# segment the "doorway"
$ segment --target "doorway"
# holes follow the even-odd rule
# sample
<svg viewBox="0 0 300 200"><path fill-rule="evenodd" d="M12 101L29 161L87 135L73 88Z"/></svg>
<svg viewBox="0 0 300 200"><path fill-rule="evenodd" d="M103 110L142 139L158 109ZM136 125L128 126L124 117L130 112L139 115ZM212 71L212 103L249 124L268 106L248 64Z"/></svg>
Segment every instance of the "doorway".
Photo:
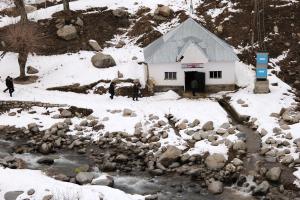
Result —
<svg viewBox="0 0 300 200"><path fill-rule="evenodd" d="M198 92L204 93L205 91L205 73L203 72L199 72L193 71L191 72L185 72L185 91L191 91L191 83L195 78L198 82Z"/></svg>

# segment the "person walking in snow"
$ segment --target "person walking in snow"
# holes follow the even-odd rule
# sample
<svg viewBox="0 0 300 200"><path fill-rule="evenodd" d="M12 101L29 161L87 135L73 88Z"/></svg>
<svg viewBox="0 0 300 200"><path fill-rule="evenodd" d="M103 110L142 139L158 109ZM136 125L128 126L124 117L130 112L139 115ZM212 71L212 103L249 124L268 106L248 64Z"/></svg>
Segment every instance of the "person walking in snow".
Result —
<svg viewBox="0 0 300 200"><path fill-rule="evenodd" d="M110 86L109 87L110 98L113 99L113 98L115 94L115 82L111 82Z"/></svg>
<svg viewBox="0 0 300 200"><path fill-rule="evenodd" d="M198 82L195 78L191 83L191 87L193 96L197 95L196 94L197 89L198 91L199 86Z"/></svg>
<svg viewBox="0 0 300 200"><path fill-rule="evenodd" d="M7 88L3 91L4 93L8 90L10 94L11 98L12 96L13 91L14 93L14 86L13 79L9 76L8 76L5 81L6 82L6 86Z"/></svg>
<svg viewBox="0 0 300 200"><path fill-rule="evenodd" d="M133 88L133 101L136 101L134 100L138 101L139 94L140 92L140 88L141 86L139 82L138 81L134 83Z"/></svg>

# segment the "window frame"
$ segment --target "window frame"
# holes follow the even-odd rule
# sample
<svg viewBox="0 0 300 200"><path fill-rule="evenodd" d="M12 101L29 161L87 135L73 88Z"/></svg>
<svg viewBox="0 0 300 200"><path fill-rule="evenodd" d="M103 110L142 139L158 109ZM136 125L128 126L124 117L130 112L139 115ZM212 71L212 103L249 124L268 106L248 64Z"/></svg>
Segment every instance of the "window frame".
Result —
<svg viewBox="0 0 300 200"><path fill-rule="evenodd" d="M222 79L223 75L222 71L209 71L209 75L210 79Z"/></svg>
<svg viewBox="0 0 300 200"><path fill-rule="evenodd" d="M165 72L164 80L177 80L177 72Z"/></svg>

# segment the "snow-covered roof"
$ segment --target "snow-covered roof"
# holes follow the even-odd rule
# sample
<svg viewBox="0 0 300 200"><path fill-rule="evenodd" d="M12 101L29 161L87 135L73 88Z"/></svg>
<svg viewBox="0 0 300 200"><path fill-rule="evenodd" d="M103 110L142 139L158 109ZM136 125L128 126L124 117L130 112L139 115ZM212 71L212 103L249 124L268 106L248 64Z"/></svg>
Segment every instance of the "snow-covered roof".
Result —
<svg viewBox="0 0 300 200"><path fill-rule="evenodd" d="M191 42L191 41L199 46L207 56L210 62L222 62L220 61L231 62L237 61L239 60L232 48L232 47L212 33L210 32L191 18L188 18L187 20L177 27L161 37L146 47L144 49L144 53L145 61L150 64L167 63L174 63L187 42Z"/></svg>

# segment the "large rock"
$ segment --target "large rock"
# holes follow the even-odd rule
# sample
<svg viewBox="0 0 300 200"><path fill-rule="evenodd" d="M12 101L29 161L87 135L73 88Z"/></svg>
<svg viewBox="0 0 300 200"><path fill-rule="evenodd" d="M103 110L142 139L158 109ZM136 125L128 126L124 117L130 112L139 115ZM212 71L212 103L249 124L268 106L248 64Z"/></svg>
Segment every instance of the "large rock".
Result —
<svg viewBox="0 0 300 200"><path fill-rule="evenodd" d="M170 165L175 161L180 158L180 157L182 153L182 151L176 147L174 146L168 146L167 150L159 157L158 162L162 164L164 167L168 167Z"/></svg>
<svg viewBox="0 0 300 200"><path fill-rule="evenodd" d="M27 69L27 74L36 74L40 72L35 68L31 66L28 66Z"/></svg>
<svg viewBox="0 0 300 200"><path fill-rule="evenodd" d="M94 67L95 66L97 68L107 68L112 67L116 65L115 61L111 55L107 55L99 52L100 53L95 54L92 58L91 61Z"/></svg>
<svg viewBox="0 0 300 200"><path fill-rule="evenodd" d="M208 168L212 170L217 170L222 169L225 165L226 160L224 156L225 155L215 153L211 155L210 155L206 158L205 163Z"/></svg>
<svg viewBox="0 0 300 200"><path fill-rule="evenodd" d="M72 112L68 110L65 109L61 111L60 116L63 118L71 118L72 116Z"/></svg>
<svg viewBox="0 0 300 200"><path fill-rule="evenodd" d="M266 174L266 178L271 181L278 181L280 178L281 172L281 168L279 167L274 167L270 169Z"/></svg>
<svg viewBox="0 0 300 200"><path fill-rule="evenodd" d="M114 181L113 177L112 177L108 175L102 175L92 180L91 184L94 185L99 185L113 187L114 183Z"/></svg>
<svg viewBox="0 0 300 200"><path fill-rule="evenodd" d="M40 132L39 131L39 129L37 124L35 123L31 123L27 125L29 131L33 132L34 133Z"/></svg>
<svg viewBox="0 0 300 200"><path fill-rule="evenodd" d="M208 191L213 194L221 194L223 191L223 183L219 181L214 181L210 183L209 183L208 187Z"/></svg>
<svg viewBox="0 0 300 200"><path fill-rule="evenodd" d="M253 195L263 195L267 194L268 190L269 192L270 184L267 182L269 181L264 181L256 187L253 192Z"/></svg>
<svg viewBox="0 0 300 200"><path fill-rule="evenodd" d="M25 192L21 191L9 191L11 192L6 192L4 195L4 200L16 200L18 197L19 196Z"/></svg>
<svg viewBox="0 0 300 200"><path fill-rule="evenodd" d="M50 157L43 157L39 159L38 158L37 163L41 164L50 165L52 165L54 163L54 159Z"/></svg>
<svg viewBox="0 0 300 200"><path fill-rule="evenodd" d="M102 50L101 49L101 48L97 41L95 40L89 40L89 42L88 42L90 46L91 46L93 50L98 51Z"/></svg>
<svg viewBox="0 0 300 200"><path fill-rule="evenodd" d="M116 17L120 18L124 18L129 16L129 14L126 10L122 8L117 8L119 9L113 10L113 15Z"/></svg>
<svg viewBox="0 0 300 200"><path fill-rule="evenodd" d="M50 144L44 143L40 146L39 151L40 153L45 154L49 154L51 152L52 148Z"/></svg>
<svg viewBox="0 0 300 200"><path fill-rule="evenodd" d="M235 151L242 150L246 150L246 146L245 142L244 142L240 140L236 141L233 145L233 150L237 150Z"/></svg>
<svg viewBox="0 0 300 200"><path fill-rule="evenodd" d="M158 7L155 12L155 14L160 15L164 17L170 17L173 11L169 8L171 7L165 6L160 6L162 7Z"/></svg>
<svg viewBox="0 0 300 200"><path fill-rule="evenodd" d="M75 178L78 183L82 185L91 183L92 181L95 177L95 173L89 172L79 172L76 176Z"/></svg>
<svg viewBox="0 0 300 200"><path fill-rule="evenodd" d="M214 129L214 125L212 121L210 121L206 122L203 126L202 129L205 131L213 130Z"/></svg>
<svg viewBox="0 0 300 200"><path fill-rule="evenodd" d="M68 40L72 40L77 38L77 31L75 27L76 26L70 25L66 25L64 26L57 31L57 35L61 38L68 41Z"/></svg>

